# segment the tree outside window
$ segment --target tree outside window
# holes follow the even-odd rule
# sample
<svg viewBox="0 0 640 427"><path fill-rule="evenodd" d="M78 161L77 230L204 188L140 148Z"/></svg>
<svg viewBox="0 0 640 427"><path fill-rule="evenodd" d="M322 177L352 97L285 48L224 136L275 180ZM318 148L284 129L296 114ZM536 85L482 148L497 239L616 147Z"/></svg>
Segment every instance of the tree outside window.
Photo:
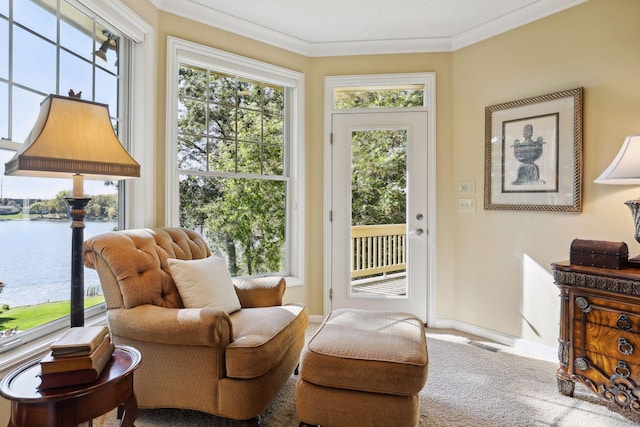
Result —
<svg viewBox="0 0 640 427"><path fill-rule="evenodd" d="M285 110L286 88L183 64L180 68L178 90L178 111L177 160L179 175L180 209L180 225L200 231L207 238L212 248L226 255L232 276L244 276L285 271L287 200L289 181L287 174L287 146L285 132Z"/></svg>

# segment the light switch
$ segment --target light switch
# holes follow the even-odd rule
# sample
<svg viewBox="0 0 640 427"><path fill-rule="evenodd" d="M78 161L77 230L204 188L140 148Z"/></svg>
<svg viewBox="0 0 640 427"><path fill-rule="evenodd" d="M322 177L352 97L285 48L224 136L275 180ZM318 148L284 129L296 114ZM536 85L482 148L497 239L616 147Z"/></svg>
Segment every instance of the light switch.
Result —
<svg viewBox="0 0 640 427"><path fill-rule="evenodd" d="M458 184L458 194L461 195L475 195L475 181L460 181Z"/></svg>
<svg viewBox="0 0 640 427"><path fill-rule="evenodd" d="M464 198L462 199L458 199L458 202L459 212L466 213L471 213L475 212L475 199L473 198Z"/></svg>

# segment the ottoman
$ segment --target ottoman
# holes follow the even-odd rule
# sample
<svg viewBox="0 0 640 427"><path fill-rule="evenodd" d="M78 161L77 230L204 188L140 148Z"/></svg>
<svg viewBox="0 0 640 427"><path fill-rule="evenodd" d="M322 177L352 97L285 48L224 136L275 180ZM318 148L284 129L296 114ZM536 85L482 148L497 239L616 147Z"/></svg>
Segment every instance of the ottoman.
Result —
<svg viewBox="0 0 640 427"><path fill-rule="evenodd" d="M428 357L424 326L421 320L411 314L395 312L379 312L349 309L334 310L326 319L302 351L299 375L296 385L296 408L300 425L320 425L324 427L375 426L385 427L418 426L420 412L419 392L425 385L428 372Z"/></svg>

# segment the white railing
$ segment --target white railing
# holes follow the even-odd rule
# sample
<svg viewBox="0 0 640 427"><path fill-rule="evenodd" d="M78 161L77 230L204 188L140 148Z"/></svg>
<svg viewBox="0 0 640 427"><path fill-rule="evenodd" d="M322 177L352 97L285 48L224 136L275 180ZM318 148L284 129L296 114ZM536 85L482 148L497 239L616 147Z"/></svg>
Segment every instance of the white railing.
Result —
<svg viewBox="0 0 640 427"><path fill-rule="evenodd" d="M351 227L351 251L352 255L351 274L352 278L402 271L406 269L406 224L392 224L390 225L367 225Z"/></svg>

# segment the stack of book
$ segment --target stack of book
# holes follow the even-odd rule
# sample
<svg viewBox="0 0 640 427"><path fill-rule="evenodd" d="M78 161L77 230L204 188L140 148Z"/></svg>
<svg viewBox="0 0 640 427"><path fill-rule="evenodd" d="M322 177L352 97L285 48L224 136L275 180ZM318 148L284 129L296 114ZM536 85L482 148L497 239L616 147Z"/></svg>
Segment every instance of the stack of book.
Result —
<svg viewBox="0 0 640 427"><path fill-rule="evenodd" d="M111 358L115 347L111 340L108 328L104 326L93 326L89 327L74 327L67 331L64 335L51 345L49 353L40 361L41 373L41 380L40 389L46 389L91 383L96 381Z"/></svg>

